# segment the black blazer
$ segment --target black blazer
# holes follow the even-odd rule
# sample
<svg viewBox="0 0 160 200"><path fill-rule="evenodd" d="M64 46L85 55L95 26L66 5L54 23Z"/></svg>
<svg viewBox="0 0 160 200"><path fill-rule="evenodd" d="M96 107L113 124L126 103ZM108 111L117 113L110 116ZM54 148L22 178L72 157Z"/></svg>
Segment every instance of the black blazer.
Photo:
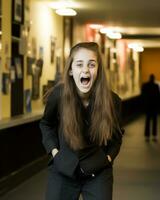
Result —
<svg viewBox="0 0 160 200"><path fill-rule="evenodd" d="M95 173L105 167L111 167L115 158L119 152L122 141L122 131L115 128L113 134L112 139L108 141L107 145L100 147L94 144L90 143L85 149L78 151L74 151L69 147L64 138L63 133L63 128L60 128L60 117L59 106L61 93L63 89L63 84L56 86L51 93L48 99L45 109L44 114L40 122L40 127L42 134L42 142L48 154L51 153L52 149L57 148L59 151L53 159L52 157L51 164L54 160L54 163L58 171L63 174L70 177L74 176L74 173L77 167L80 166L86 174ZM84 136L87 140L87 131L90 125L91 107L92 107L93 99L87 109L85 109L80 100L78 105L81 106L84 124ZM120 124L120 108L121 102L119 97L113 92L113 102L115 106L116 110L117 117ZM112 164L107 159L107 155L110 155L112 159Z"/></svg>

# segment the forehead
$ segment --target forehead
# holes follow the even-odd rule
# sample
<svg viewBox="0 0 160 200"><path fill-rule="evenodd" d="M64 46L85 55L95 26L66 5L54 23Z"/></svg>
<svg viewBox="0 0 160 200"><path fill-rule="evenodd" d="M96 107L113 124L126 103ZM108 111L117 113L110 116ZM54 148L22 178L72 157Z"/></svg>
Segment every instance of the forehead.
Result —
<svg viewBox="0 0 160 200"><path fill-rule="evenodd" d="M88 60L92 59L93 60L97 60L97 56L95 52L91 50L85 48L81 48L77 50L74 55L73 59L76 60L87 60L88 58Z"/></svg>

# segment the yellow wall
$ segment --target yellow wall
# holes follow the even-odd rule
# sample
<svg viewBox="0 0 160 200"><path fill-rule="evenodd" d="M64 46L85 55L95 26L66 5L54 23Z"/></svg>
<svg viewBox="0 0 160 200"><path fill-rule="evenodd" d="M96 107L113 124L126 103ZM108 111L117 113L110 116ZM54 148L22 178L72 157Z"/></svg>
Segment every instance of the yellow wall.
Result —
<svg viewBox="0 0 160 200"><path fill-rule="evenodd" d="M25 1L30 9L28 13L25 4L25 20L24 25L31 22L29 34L27 37L27 45L31 45L32 38L36 38L36 47L37 53L34 58L39 59L39 48L43 46L43 56L44 60L43 69L42 75L40 81L40 98L37 100L32 100L32 112L39 111L43 109L42 98L42 86L47 83L48 80L52 80L55 78L56 66L56 61L52 65L50 62L50 49L51 39L50 41L51 36L55 38L56 45L55 52L54 60L56 60L56 56L61 56L61 72L63 68L62 64L63 62L62 58L63 38L63 17L59 16L55 14L54 10L48 7L45 3L45 1L41 2L34 0L29 0ZM4 73L2 72L10 73L8 69L5 66L7 58L11 58L11 1L2 0L2 17L3 15L2 22L2 49L0 53L0 57L2 58L2 67L0 67L0 74ZM10 117L10 109L11 111L10 103L11 105L10 98L10 84L9 87L9 94L4 95L0 91L0 119L6 118ZM24 54L24 90L28 89L32 89L32 79L31 75L27 75L27 66L26 60L27 56L31 56L28 52L29 47L26 47L27 51ZM26 20L28 14L28 22ZM6 46L8 50L6 51ZM25 114L25 107L24 112Z"/></svg>
<svg viewBox="0 0 160 200"><path fill-rule="evenodd" d="M9 73L9 69L6 69L6 60L11 57L11 1L2 0L2 54L2 68L1 73L6 72L4 73ZM5 95L1 94L2 99L1 106L1 117L3 118L8 117L10 116L10 86L9 88L9 94L7 95Z"/></svg>
<svg viewBox="0 0 160 200"><path fill-rule="evenodd" d="M147 81L150 74L153 73L155 76L157 81L160 81L160 48L147 48L149 49L145 49L143 53L141 53L140 59L141 64L140 68L141 66L141 81L142 83Z"/></svg>
<svg viewBox="0 0 160 200"><path fill-rule="evenodd" d="M63 35L63 19L62 17L55 14L54 10L45 5L44 0L42 4L42 2L38 2L35 0L31 0L30 3L30 17L32 22L29 40L31 43L32 37L36 38L37 48L37 57L38 59L39 51L39 47L42 46L44 50L44 60L43 71L42 76L40 80L40 86L41 98L37 100L32 101L32 108L33 112L41 109L42 107L42 85L47 84L48 79L49 80L53 80L55 76L56 68L56 62L53 64L50 63L50 37L52 36L56 38L56 42L55 57L60 55L62 59ZM30 88L31 88L31 78L30 76L26 76L24 85L25 89ZM61 58L61 63L64 63L63 62Z"/></svg>

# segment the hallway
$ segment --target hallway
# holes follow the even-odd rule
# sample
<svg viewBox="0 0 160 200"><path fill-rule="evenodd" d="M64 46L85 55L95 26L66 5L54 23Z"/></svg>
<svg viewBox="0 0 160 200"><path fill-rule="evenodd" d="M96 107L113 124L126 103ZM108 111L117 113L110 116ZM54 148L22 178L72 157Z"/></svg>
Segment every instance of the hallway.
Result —
<svg viewBox="0 0 160 200"><path fill-rule="evenodd" d="M146 143L143 136L144 121L144 117L140 117L140 118L127 125L124 130L126 130L121 151L121 152L115 162L114 167L114 185L113 200L159 200L160 196L160 191L159 187L160 183L160 136L157 143L151 141ZM12 191L0 198L2 200L44 200L44 194L47 174L47 170L43 170ZM160 133L160 117L159 119L159 135Z"/></svg>
<svg viewBox="0 0 160 200"><path fill-rule="evenodd" d="M145 142L143 135L144 123L144 118L141 117L137 120L129 124L125 128L126 132L124 137L123 144L121 151L118 158L115 163L114 170L115 181L114 190L114 200L159 200L160 196L160 188L159 190L160 182L160 136L157 143L150 141L149 143ZM159 129L159 135L160 133L160 118L158 119Z"/></svg>

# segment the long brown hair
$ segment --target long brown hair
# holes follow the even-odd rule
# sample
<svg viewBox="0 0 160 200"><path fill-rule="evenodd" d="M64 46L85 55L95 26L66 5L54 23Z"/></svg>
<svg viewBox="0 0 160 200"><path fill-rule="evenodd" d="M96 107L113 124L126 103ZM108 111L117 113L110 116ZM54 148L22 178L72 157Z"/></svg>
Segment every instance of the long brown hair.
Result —
<svg viewBox="0 0 160 200"><path fill-rule="evenodd" d="M64 135L66 140L71 148L75 150L85 147L85 142L81 133L82 129L82 118L80 109L78 105L78 100L76 87L72 76L69 75L69 71L71 67L75 54L79 49L84 48L92 51L96 54L98 62L98 71L97 78L91 91L94 93L94 100L92 112L91 117L91 122L90 133L89 131L91 141L99 145L105 145L108 139L112 137L113 128L116 121L116 118L110 90L108 87L106 75L106 71L102 64L101 56L99 50L98 44L94 42L82 42L84 43L79 43L72 48L65 68L64 75L63 79L64 85L61 102L62 113L61 118L64 131Z"/></svg>

